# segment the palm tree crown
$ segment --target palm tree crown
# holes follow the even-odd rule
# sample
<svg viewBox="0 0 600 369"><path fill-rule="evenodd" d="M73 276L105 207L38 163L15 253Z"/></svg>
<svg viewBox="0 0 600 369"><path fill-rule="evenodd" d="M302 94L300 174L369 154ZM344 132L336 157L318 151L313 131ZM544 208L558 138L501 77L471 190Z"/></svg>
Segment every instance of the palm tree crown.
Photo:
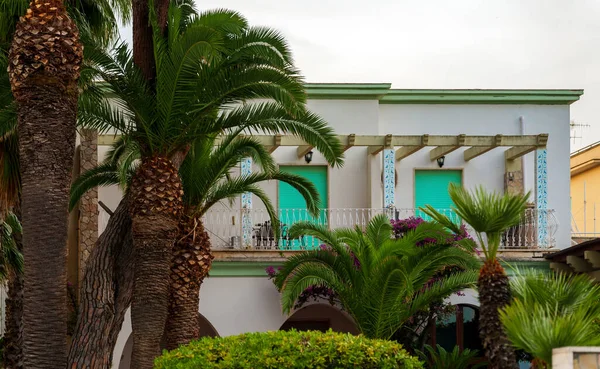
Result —
<svg viewBox="0 0 600 369"><path fill-rule="evenodd" d="M564 273L558 273L520 272L511 282L511 290L514 297L510 304L501 311L501 320L509 338L516 347L524 350L534 356L539 365L552 367L552 348L572 346L595 346L600 345L600 327L598 323L600 316L600 287L586 275L568 275Z"/></svg>
<svg viewBox="0 0 600 369"><path fill-rule="evenodd" d="M472 244L460 241L455 247L447 244L449 234L440 225L425 223L398 240L392 239L392 228L386 216L377 216L369 223L365 233L361 228L329 230L325 227L307 222L294 224L289 231L292 237L307 235L320 239L327 247L322 249L307 251L289 258L274 281L282 293L283 310L288 313L301 293L311 286L324 286L332 289L337 295L343 307L354 319L360 331L368 337L388 339L415 313L426 308L433 301L442 299L457 291L473 286L476 280L477 261L470 252ZM432 281L432 277L449 266L458 266L462 270L439 280ZM426 240L440 241L420 247L416 246Z"/></svg>

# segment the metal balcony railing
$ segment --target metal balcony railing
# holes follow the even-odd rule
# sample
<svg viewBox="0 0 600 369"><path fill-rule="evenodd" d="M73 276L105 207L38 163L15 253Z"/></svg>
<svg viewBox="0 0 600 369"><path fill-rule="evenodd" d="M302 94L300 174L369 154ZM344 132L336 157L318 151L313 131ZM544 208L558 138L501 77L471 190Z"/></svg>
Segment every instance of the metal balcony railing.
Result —
<svg viewBox="0 0 600 369"><path fill-rule="evenodd" d="M281 209L277 211L281 224L281 230L279 238L275 239L273 227L269 220L269 216L265 209L231 209L225 208L211 210L203 218L204 225L211 239L212 248L217 249L298 250L314 248L321 244L320 240L308 236L292 239L288 231L291 225L299 221L309 221L332 229L341 228L353 228L357 226L363 229L375 215L384 213L395 219L404 219L415 216L427 219L427 216L417 209L387 209L351 208L321 209L318 217L312 217L306 209ZM502 238L501 249L529 249L550 248L555 246L554 236L558 227L558 223L552 209L541 213L534 209L528 209L525 213L520 224L506 231ZM449 209L441 209L440 212L446 215L454 221L460 222L459 217ZM252 226L250 232L244 238L242 226L244 219ZM467 226L467 231L472 232Z"/></svg>

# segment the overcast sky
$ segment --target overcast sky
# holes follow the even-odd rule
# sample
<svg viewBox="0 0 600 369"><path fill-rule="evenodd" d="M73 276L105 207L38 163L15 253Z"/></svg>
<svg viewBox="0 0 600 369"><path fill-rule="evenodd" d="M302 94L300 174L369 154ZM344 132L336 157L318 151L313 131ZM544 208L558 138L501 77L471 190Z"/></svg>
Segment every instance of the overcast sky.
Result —
<svg viewBox="0 0 600 369"><path fill-rule="evenodd" d="M571 116L577 123L591 125L575 132L584 138L571 141L573 150L600 140L600 118L596 112L600 99L600 0L353 0L205 0L196 2L199 9L227 8L238 11L247 17L252 25L264 25L277 28L287 37L294 51L297 63L309 82L389 82L395 88L424 88L541 89L546 88L585 89L585 94L580 101L572 105ZM130 30L126 29L123 36L130 39Z"/></svg>

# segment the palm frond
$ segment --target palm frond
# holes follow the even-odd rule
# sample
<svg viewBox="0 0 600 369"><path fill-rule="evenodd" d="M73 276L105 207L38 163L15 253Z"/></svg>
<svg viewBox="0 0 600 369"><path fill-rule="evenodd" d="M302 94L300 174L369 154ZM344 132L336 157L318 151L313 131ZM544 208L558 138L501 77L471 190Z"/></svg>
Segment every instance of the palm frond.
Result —
<svg viewBox="0 0 600 369"><path fill-rule="evenodd" d="M73 210L83 195L90 190L99 186L105 186L118 184L120 183L120 179L117 173L117 166L109 162L98 165L98 166L83 173L74 181L71 187L71 192L69 204L69 211Z"/></svg>

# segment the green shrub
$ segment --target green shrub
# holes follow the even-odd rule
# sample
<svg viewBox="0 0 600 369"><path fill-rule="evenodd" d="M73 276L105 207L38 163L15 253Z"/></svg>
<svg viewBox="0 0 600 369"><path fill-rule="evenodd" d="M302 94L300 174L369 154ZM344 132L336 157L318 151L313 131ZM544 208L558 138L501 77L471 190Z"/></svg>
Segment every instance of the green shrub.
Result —
<svg viewBox="0 0 600 369"><path fill-rule="evenodd" d="M368 339L363 336L355 336L348 334L341 334L330 331L323 333L315 331L301 332L291 330L261 333L251 333L221 338L204 338L164 354L155 361L155 369L263 369L304 368L321 369L332 368L390 369L394 368L409 369L421 369L422 365L417 358L412 357L396 342L382 340Z"/></svg>

